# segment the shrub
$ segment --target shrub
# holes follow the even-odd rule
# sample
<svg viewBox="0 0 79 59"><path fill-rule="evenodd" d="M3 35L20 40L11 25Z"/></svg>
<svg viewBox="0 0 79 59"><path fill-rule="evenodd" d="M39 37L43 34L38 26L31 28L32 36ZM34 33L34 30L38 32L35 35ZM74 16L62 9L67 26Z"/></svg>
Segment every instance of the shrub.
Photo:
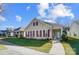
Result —
<svg viewBox="0 0 79 59"><path fill-rule="evenodd" d="M63 41L67 41L68 39L67 32L65 31L63 31L62 38Z"/></svg>

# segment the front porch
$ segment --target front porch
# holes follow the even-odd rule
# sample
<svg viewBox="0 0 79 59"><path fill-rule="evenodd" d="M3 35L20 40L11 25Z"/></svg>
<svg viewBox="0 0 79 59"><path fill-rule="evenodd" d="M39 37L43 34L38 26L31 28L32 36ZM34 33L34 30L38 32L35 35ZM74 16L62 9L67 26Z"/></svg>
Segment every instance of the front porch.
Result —
<svg viewBox="0 0 79 59"><path fill-rule="evenodd" d="M58 40L59 39L60 41L62 33L62 29L53 29L52 31L52 35L53 39L57 40L56 39Z"/></svg>

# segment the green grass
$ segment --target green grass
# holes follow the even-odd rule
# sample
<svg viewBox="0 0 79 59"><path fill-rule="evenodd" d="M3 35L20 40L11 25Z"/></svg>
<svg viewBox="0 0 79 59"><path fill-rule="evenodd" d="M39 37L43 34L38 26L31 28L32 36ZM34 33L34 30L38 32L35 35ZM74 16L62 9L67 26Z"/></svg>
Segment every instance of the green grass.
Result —
<svg viewBox="0 0 79 59"><path fill-rule="evenodd" d="M21 38L23 39L17 38L6 38L5 40L9 42L13 43L17 45L26 47L37 50L39 51L48 53L50 49L52 46L52 45L51 41L46 40L34 39L29 39Z"/></svg>
<svg viewBox="0 0 79 59"><path fill-rule="evenodd" d="M68 43L64 42L62 42L65 52L66 55L75 55L75 53L72 48Z"/></svg>
<svg viewBox="0 0 79 59"><path fill-rule="evenodd" d="M71 55L74 54L79 55L79 39L75 38L72 38L70 36L67 42L62 42L63 45L66 53L67 55Z"/></svg>

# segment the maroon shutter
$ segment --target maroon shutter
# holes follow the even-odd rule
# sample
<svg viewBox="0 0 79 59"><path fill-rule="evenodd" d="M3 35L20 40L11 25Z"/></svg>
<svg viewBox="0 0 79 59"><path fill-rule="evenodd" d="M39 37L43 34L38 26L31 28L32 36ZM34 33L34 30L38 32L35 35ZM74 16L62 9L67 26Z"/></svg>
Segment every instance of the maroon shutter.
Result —
<svg viewBox="0 0 79 59"><path fill-rule="evenodd" d="M38 22L36 22L36 26L38 26Z"/></svg>
<svg viewBox="0 0 79 59"><path fill-rule="evenodd" d="M50 30L48 30L48 37L50 37Z"/></svg>
<svg viewBox="0 0 79 59"><path fill-rule="evenodd" d="M36 35L38 38L38 31L36 31Z"/></svg>
<svg viewBox="0 0 79 59"><path fill-rule="evenodd" d="M35 26L35 22L33 22L33 26Z"/></svg>
<svg viewBox="0 0 79 59"><path fill-rule="evenodd" d="M45 37L45 30L43 30L43 37Z"/></svg>
<svg viewBox="0 0 79 59"><path fill-rule="evenodd" d="M35 37L35 31L33 31L33 37Z"/></svg>
<svg viewBox="0 0 79 59"><path fill-rule="evenodd" d="M30 31L30 37L32 37L32 31Z"/></svg>
<svg viewBox="0 0 79 59"><path fill-rule="evenodd" d="M29 30L28 32L28 38L29 36Z"/></svg>
<svg viewBox="0 0 79 59"><path fill-rule="evenodd" d="M40 37L42 37L42 30L40 30Z"/></svg>

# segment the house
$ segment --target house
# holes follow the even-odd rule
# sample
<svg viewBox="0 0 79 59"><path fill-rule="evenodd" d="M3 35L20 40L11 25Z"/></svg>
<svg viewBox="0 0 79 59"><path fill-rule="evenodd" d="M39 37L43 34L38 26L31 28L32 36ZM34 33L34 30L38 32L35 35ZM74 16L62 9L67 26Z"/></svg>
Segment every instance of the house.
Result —
<svg viewBox="0 0 79 59"><path fill-rule="evenodd" d="M20 27L13 30L12 29L8 30L9 32L7 33L10 33L10 36L14 36L19 37L29 38L42 39L48 39L46 38L52 39L61 38L62 33L63 29L63 26L59 24L55 23L51 23L40 20L35 18L35 19L32 20L28 26L24 27Z"/></svg>
<svg viewBox="0 0 79 59"><path fill-rule="evenodd" d="M25 27L24 31L21 32L25 35L22 35L26 38L31 38L42 39L46 39L47 38L52 39L61 38L63 28L64 27L59 24L53 23L51 23L45 22L35 18L36 19L33 19L27 27ZM20 32L20 34L21 34L21 33Z"/></svg>
<svg viewBox="0 0 79 59"><path fill-rule="evenodd" d="M6 35L9 36L14 36L14 29L12 28L7 28L6 31Z"/></svg>
<svg viewBox="0 0 79 59"><path fill-rule="evenodd" d="M25 33L24 35L24 27L18 27L20 28L16 28L14 31L14 36L19 37L17 38L21 37L24 37Z"/></svg>
<svg viewBox="0 0 79 59"><path fill-rule="evenodd" d="M6 36L7 31L5 30L0 30L0 36Z"/></svg>
<svg viewBox="0 0 79 59"><path fill-rule="evenodd" d="M74 37L72 36L79 37L79 20L75 20L75 22L74 20L70 26L70 28L68 32L68 36L70 36Z"/></svg>

